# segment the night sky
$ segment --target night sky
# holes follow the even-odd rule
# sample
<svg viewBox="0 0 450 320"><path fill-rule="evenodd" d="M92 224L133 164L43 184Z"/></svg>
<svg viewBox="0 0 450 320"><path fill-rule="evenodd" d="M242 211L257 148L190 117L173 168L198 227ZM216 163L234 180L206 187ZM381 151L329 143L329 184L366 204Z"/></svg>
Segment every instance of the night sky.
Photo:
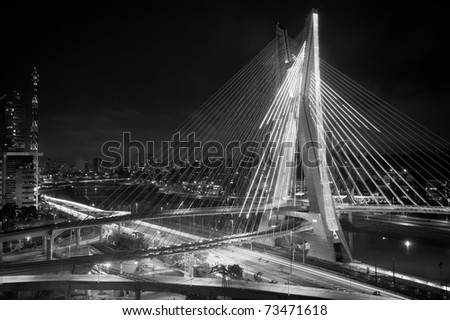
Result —
<svg viewBox="0 0 450 320"><path fill-rule="evenodd" d="M37 66L41 77L39 87L40 151L45 152L45 158L61 158L71 163L76 158L82 156L88 159L99 156L102 143L108 140L120 140L122 131L131 131L133 138L144 141L167 139L188 116L274 38L275 23L281 22L293 37L301 30L305 18L312 7L319 8L321 52L322 58L382 98L450 141L449 119L448 40L448 22L447 9L434 5L424 6L392 7L393 1L383 4L379 1L372 7L353 5L340 1L329 1L335 5L306 1L273 1L248 1L244 4L238 1L168 1L163 5L141 7L126 1L118 4L57 6L2 5L0 16L0 94L16 90L22 93L26 107L31 108L31 85L30 76L33 66Z"/></svg>

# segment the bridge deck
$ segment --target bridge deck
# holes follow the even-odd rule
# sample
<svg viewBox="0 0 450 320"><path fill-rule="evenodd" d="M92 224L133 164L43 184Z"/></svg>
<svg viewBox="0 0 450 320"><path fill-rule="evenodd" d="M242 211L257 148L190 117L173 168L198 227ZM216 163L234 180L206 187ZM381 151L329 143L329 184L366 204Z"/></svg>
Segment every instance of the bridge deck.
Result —
<svg viewBox="0 0 450 320"><path fill-rule="evenodd" d="M134 251L124 251L105 254L73 257L66 259L34 262L11 264L3 264L0 269L0 273L5 275L21 273L40 269L57 270L64 265L68 266L104 263L110 261L124 261L166 255L189 252L189 251L206 250L223 246L236 245L249 242L268 237L288 235L292 232L307 232L312 230L311 223L304 223L304 224L284 229L278 228L274 228L267 231L232 235L220 238L199 240L188 243L180 244L175 244L163 247L150 248L146 250Z"/></svg>
<svg viewBox="0 0 450 320"><path fill-rule="evenodd" d="M364 293L331 290L316 288L277 284L249 282L242 280L234 280L229 281L229 288L223 287L222 279L216 278L194 278L159 276L152 276L151 281L135 281L118 276L112 275L63 275L56 277L49 275L21 276L3 276L3 282L0 287L0 291L35 290L53 290L57 289L62 290L74 289L109 290L125 290L156 291L171 290L181 292L194 292L200 289L215 289L216 295L223 292L235 296L237 294L232 292L237 290L248 295L248 291L259 291L271 294L278 297L292 295L290 296L307 297L316 299L353 300L365 300L372 299L383 300L388 298Z"/></svg>
<svg viewBox="0 0 450 320"><path fill-rule="evenodd" d="M54 231L62 231L77 228L114 224L125 222L140 221L147 221L180 217L202 216L225 215L223 214L232 215L241 214L242 210L241 206L225 206L214 208L197 208L168 210L158 213L153 212L138 214L121 214L117 216L104 217L98 218L91 216L83 220L49 225L45 225L22 229L13 230L0 233L0 242L14 241L28 237L44 236L50 234ZM450 207L428 207L406 206L372 206L366 205L360 206L340 204L336 206L336 212L356 212L354 213L375 212L408 213L416 213L446 215L450 215ZM296 211L305 212L305 207L300 207L287 206L276 209L279 214L287 213L294 216ZM255 208L251 212L256 213Z"/></svg>

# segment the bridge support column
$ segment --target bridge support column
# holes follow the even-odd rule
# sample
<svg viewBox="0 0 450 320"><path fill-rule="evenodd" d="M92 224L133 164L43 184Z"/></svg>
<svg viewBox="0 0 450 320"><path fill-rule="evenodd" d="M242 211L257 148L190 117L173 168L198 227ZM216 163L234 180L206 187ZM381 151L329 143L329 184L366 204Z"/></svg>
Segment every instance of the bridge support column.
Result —
<svg viewBox="0 0 450 320"><path fill-rule="evenodd" d="M0 242L0 264L3 263L3 242Z"/></svg>
<svg viewBox="0 0 450 320"><path fill-rule="evenodd" d="M349 223L353 224L353 213L352 212L348 212L348 217Z"/></svg>
<svg viewBox="0 0 450 320"><path fill-rule="evenodd" d="M76 248L77 252L80 248L81 233L81 229L79 228L78 228L76 229L75 230L75 234Z"/></svg>
<svg viewBox="0 0 450 320"><path fill-rule="evenodd" d="M141 291L140 286L136 286L135 291L135 300L140 300L141 298Z"/></svg>
<svg viewBox="0 0 450 320"><path fill-rule="evenodd" d="M114 296L117 297L124 297L124 290L114 290Z"/></svg>
<svg viewBox="0 0 450 320"><path fill-rule="evenodd" d="M103 242L103 226L100 226L100 230L99 241L102 242Z"/></svg>
<svg viewBox="0 0 450 320"><path fill-rule="evenodd" d="M71 286L69 285L67 289L65 291L65 300L70 300L71 298Z"/></svg>
<svg viewBox="0 0 450 320"><path fill-rule="evenodd" d="M349 247L351 252L353 252L353 237L354 233L352 232L348 232L349 242L348 240L349 244Z"/></svg>
<svg viewBox="0 0 450 320"><path fill-rule="evenodd" d="M122 223L118 223L118 233L121 234L122 232Z"/></svg>
<svg viewBox="0 0 450 320"><path fill-rule="evenodd" d="M47 261L48 261L52 260L53 252L53 236L51 232L50 234L45 236L45 244Z"/></svg>
<svg viewBox="0 0 450 320"><path fill-rule="evenodd" d="M320 213L299 213L304 216L303 218L311 223L314 231L312 233L308 232L301 233L299 236L310 244L308 254L308 256L319 259L329 261L343 261L343 254L341 246L340 248L340 243L336 243L334 238L332 232L327 229L326 224Z"/></svg>

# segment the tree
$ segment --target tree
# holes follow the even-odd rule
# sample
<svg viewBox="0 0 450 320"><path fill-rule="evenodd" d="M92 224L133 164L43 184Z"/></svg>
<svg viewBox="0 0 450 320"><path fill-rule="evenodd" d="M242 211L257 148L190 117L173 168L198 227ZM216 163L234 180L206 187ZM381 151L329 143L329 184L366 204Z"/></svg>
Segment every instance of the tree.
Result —
<svg viewBox="0 0 450 320"><path fill-rule="evenodd" d="M260 271L257 272L257 273L253 275L254 280L258 282L261 282L262 281L262 277L263 273Z"/></svg>
<svg viewBox="0 0 450 320"><path fill-rule="evenodd" d="M1 211L1 218L3 229L4 230L10 230L14 229L15 225L16 225L17 221L16 217L17 205L9 203L6 203L3 207Z"/></svg>
<svg viewBox="0 0 450 320"><path fill-rule="evenodd" d="M118 251L133 251L144 250L149 247L149 241L142 236L135 237L129 234L114 232L110 237L111 242L116 246Z"/></svg>
<svg viewBox="0 0 450 320"><path fill-rule="evenodd" d="M37 219L38 215L36 208L37 207L31 206L27 207L23 207L21 208L17 217L20 222L24 222L29 223L36 219Z"/></svg>
<svg viewBox="0 0 450 320"><path fill-rule="evenodd" d="M186 260L185 254L183 253L178 253L180 254L176 254L164 256L162 257L162 261L170 266L181 267L183 266Z"/></svg>
<svg viewBox="0 0 450 320"><path fill-rule="evenodd" d="M228 266L228 270L233 277L236 278L242 278L243 274L243 268L242 268L237 264L233 264L235 265L230 265Z"/></svg>
<svg viewBox="0 0 450 320"><path fill-rule="evenodd" d="M204 251L198 251L194 252L183 253L168 255L164 257L164 262L172 266L179 267L190 266L188 265L197 266L203 264L206 260L208 256L208 252Z"/></svg>

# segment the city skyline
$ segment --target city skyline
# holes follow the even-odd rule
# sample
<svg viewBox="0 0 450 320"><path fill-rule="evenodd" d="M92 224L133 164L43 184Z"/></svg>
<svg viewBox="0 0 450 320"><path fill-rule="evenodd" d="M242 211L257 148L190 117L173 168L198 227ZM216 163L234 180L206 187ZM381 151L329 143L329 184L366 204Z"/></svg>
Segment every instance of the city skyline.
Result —
<svg viewBox="0 0 450 320"><path fill-rule="evenodd" d="M388 5L364 6L286 2L173 3L160 7L88 6L57 7L10 5L0 23L0 30L7 30L0 61L5 76L0 81L0 299L56 299L235 300L240 299L447 300L450 289L450 146L446 90L443 10L437 7ZM267 305L266 315L287 315L286 304ZM319 315L319 307L301 304L297 315ZM320 305L320 315L328 314L327 305Z"/></svg>
<svg viewBox="0 0 450 320"><path fill-rule="evenodd" d="M153 9L93 8L75 7L52 16L44 7L19 6L11 9L21 10L23 23L10 30L5 40L10 49L2 52L1 66L5 76L0 80L0 93L21 92L29 123L30 117L32 88L29 79L32 67L37 66L41 76L39 87L40 151L44 152L46 158L60 158L70 163L81 156L92 159L101 155L101 145L108 140L118 140L124 131L130 131L135 139L143 141L169 139L179 126L251 58L273 38L277 21L285 26L291 36L295 36L303 26L303 14L309 11L311 5L287 2L285 6L292 6L293 10L285 10L284 6L270 4L254 10L252 4L240 5L233 3L223 6L201 3ZM401 6L363 8L346 5L319 5L321 16L321 57L397 108L435 131L448 140L449 134L446 124L450 111L446 108L445 83L441 74L445 67L443 42L439 40L445 22L439 18L440 10L433 8L433 14L425 14L424 7L409 7L407 11ZM7 16L1 23L3 30L10 25Z"/></svg>

